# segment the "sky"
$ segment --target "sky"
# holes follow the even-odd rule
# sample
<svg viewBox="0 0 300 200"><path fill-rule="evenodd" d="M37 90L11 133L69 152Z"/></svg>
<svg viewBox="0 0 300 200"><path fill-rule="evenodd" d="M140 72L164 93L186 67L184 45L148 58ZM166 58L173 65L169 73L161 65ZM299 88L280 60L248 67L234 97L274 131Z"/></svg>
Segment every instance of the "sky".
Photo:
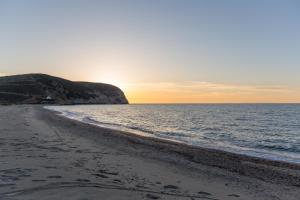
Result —
<svg viewBox="0 0 300 200"><path fill-rule="evenodd" d="M300 102L300 2L296 0L133 0L0 0L0 76L29 73L44 73L73 80L111 83L121 88L125 93L131 103L221 103Z"/></svg>

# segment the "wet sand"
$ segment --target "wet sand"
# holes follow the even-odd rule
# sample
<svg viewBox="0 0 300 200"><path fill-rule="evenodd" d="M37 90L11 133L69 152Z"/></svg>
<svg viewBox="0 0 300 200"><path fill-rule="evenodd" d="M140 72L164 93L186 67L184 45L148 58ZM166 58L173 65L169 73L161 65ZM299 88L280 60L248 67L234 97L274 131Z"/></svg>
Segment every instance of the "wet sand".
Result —
<svg viewBox="0 0 300 200"><path fill-rule="evenodd" d="M23 105L21 106L0 106L0 199L11 200L18 199L73 199L129 199L208 199L212 200L241 199L278 199L287 200L300 198L299 166L285 163L275 162L236 155L218 151L190 147L170 142L165 142L134 136L130 134L92 126L64 118L44 109L40 106Z"/></svg>

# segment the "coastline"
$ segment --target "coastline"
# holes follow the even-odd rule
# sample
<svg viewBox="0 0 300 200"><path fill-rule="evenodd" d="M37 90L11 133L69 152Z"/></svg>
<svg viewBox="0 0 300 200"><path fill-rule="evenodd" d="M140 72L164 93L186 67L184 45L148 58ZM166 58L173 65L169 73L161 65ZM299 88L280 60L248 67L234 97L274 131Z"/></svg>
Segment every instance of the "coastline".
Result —
<svg viewBox="0 0 300 200"><path fill-rule="evenodd" d="M68 120L92 126L99 129L94 132L108 132L113 136L122 138L132 142L141 144L169 152L176 153L193 162L199 163L210 166L221 168L232 172L236 172L240 174L270 182L288 184L286 185L300 186L300 164L257 157L249 155L236 153L223 150L197 146L192 146L184 143L171 140L145 136L125 131L107 128L73 119L60 115L60 112L55 111L45 108L48 111L54 113L59 117Z"/></svg>
<svg viewBox="0 0 300 200"><path fill-rule="evenodd" d="M300 195L300 169L299 165L250 157L217 150L189 146L180 143L145 137L125 132L102 128L59 116L54 112L45 109L41 106L24 105L20 106L1 106L0 116L1 120L1 135L0 142L2 163L0 171L0 199L34 199L43 196L52 195L53 199L72 199L76 196L89 199L96 199L100 195L106 199L260 199L298 199ZM14 178L17 173L21 174L18 179Z"/></svg>
<svg viewBox="0 0 300 200"><path fill-rule="evenodd" d="M58 111L61 115L65 117L101 127L155 138L183 143L191 146L228 152L235 154L240 154L251 157L300 165L299 153L299 146L297 143L297 122L292 122L299 117L293 111L294 108L283 104L269 107L264 105L255 106L247 104L242 106L234 104L233 106L223 105L219 106L203 105L194 105L190 104L182 106L178 105L171 106L162 104L156 105L146 104L148 105L130 105L126 106L102 105L96 106L92 105L84 106L79 105L71 106L45 106L44 108L54 111ZM156 116L156 112L163 112L159 117L163 122L157 122ZM250 108L253 112L243 115ZM190 113L189 116L179 116L185 113ZM285 118L290 113L294 117ZM277 110L280 114L276 114L272 110ZM211 112L215 114L207 114ZM180 121L180 124L176 123Z"/></svg>

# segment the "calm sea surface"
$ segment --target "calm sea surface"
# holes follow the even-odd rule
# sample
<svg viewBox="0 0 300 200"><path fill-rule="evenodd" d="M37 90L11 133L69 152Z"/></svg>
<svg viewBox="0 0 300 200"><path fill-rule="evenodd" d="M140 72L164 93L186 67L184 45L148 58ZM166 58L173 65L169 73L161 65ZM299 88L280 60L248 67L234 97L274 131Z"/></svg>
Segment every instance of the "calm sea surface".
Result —
<svg viewBox="0 0 300 200"><path fill-rule="evenodd" d="M192 105L87 105L65 106L48 106L45 108L61 112L64 116L84 122L104 127L127 131L137 134L182 142L191 145L224 150L237 153L277 160L300 163L300 104L224 104L220 105L198 104Z"/></svg>

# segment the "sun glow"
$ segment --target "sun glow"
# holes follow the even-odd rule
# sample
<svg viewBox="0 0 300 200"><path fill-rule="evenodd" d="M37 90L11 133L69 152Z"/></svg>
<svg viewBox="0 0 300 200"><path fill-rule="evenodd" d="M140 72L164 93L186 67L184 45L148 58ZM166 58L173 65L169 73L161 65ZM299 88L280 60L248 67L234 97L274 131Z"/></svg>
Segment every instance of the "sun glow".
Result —
<svg viewBox="0 0 300 200"><path fill-rule="evenodd" d="M122 79L122 76L116 72L110 71L105 71L102 73L95 73L92 78L91 77L92 82L104 83L113 85L118 87L122 89L125 89L126 84L124 83L124 79Z"/></svg>

